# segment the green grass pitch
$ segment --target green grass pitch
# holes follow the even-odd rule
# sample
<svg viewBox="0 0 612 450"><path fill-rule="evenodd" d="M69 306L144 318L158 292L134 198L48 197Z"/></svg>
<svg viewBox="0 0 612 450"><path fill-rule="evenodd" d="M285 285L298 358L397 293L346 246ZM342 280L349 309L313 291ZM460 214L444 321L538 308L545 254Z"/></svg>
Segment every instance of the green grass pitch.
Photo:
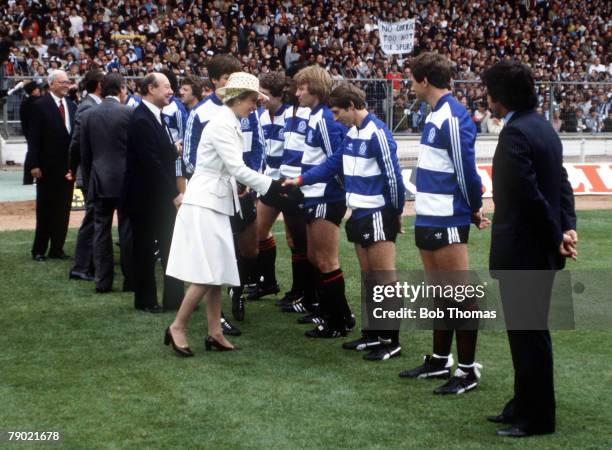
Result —
<svg viewBox="0 0 612 450"><path fill-rule="evenodd" d="M93 284L67 280L71 261L34 262L28 257L33 235L32 231L0 232L0 368L0 430L60 430L63 435L62 447L80 449L105 448L229 448L482 448L527 446L537 448L612 448L612 363L612 331L566 331L553 333L558 433L518 442L495 437L496 425L486 422L484 416L498 413L512 392L513 375L506 335L500 331L486 331L479 334L477 360L483 364L481 384L471 393L451 398L431 395L439 381L399 380L397 372L420 363L423 354L431 351L431 331L403 331L401 357L381 363L364 362L359 353L340 350L341 340L308 340L302 336L307 327L296 324L297 315L280 313L271 300L248 302L242 337L231 339L243 350L232 353L204 352L203 339L206 334L202 307L194 315L189 332L190 347L197 353L193 359L178 359L162 342L164 330L174 314L150 315L134 311L132 295L119 292L96 296ZM570 264L571 269L612 269L611 239L612 211L579 212L579 262ZM359 270L353 250L342 233L341 259L353 308L359 312ZM398 238L398 269L420 269L420 261L413 243L412 218L406 219L407 234ZM470 267L486 268L490 231L479 232L472 228L470 239ZM278 246L277 271L282 287L288 288L290 273L289 256L279 224L275 228ZM76 230L70 230L66 250L73 255ZM122 286L118 275L114 287Z"/></svg>

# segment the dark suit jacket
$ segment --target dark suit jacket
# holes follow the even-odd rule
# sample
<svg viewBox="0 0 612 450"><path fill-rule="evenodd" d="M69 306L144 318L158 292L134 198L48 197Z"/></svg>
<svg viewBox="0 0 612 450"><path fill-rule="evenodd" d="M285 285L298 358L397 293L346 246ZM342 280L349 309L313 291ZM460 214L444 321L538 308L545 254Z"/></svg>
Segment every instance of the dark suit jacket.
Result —
<svg viewBox="0 0 612 450"><path fill-rule="evenodd" d="M88 94L79 104L76 112L74 126L70 148L70 169L75 176L77 172L77 169L81 162L80 139L81 118L84 113L92 107L97 105L96 101ZM83 186L87 186L87 184L83 182Z"/></svg>
<svg viewBox="0 0 612 450"><path fill-rule="evenodd" d="M84 184L87 188L87 200L94 200L102 198L120 198L126 167L126 160L129 122L133 110L113 99L107 98L100 104L86 110L81 117L80 134L81 167Z"/></svg>
<svg viewBox="0 0 612 450"><path fill-rule="evenodd" d="M559 253L563 232L576 227L573 192L562 164L562 146L561 141L549 122L532 110L515 112L501 132L493 161L493 199L496 207L493 219L490 259L490 270L559 270L564 267L565 259Z"/></svg>
<svg viewBox="0 0 612 450"><path fill-rule="evenodd" d="M41 98L38 96L29 96L23 100L20 106L20 111L19 111L22 130L27 143L29 138L28 137L34 111L34 103ZM33 184L33 178L30 173L32 168L30 161L31 157L28 149L24 163L24 171L23 184Z"/></svg>
<svg viewBox="0 0 612 450"><path fill-rule="evenodd" d="M40 168L44 179L51 180L63 179L69 168L69 148L71 137L62 120L58 107L51 95L47 94L35 103L31 124L28 133L28 150L30 154L30 168ZM74 120L77 107L72 101L66 98L67 112L72 130L74 130Z"/></svg>
<svg viewBox="0 0 612 450"><path fill-rule="evenodd" d="M177 155L176 150L167 132L157 120L148 107L142 102L133 112L129 122L126 167L126 175L124 183L123 201L130 214L135 214L158 210L161 202L171 202L179 194L176 184L175 162Z"/></svg>

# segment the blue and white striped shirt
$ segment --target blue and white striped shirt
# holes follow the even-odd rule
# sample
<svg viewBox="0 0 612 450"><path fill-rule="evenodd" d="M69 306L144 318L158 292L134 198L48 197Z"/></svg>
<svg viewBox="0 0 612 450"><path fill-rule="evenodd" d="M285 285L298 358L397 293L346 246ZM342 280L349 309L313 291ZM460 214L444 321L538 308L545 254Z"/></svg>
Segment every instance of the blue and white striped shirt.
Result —
<svg viewBox="0 0 612 450"><path fill-rule="evenodd" d="M136 108L141 103L142 99L136 94L130 94L127 101L126 102L126 106L130 107L131 108Z"/></svg>
<svg viewBox="0 0 612 450"><path fill-rule="evenodd" d="M204 129L211 119L217 116L223 105L223 103L215 93L213 93L198 103L190 112L185 131L183 154L183 160L188 174L192 174L196 164L197 158L197 151L202 134ZM252 112L248 117L240 120L241 128L244 138L243 155L243 159L246 165L252 169L261 172L264 145L263 138L263 133L260 129L259 120L256 112Z"/></svg>
<svg viewBox="0 0 612 450"><path fill-rule="evenodd" d="M302 175L302 181L304 185L308 185L333 179L334 175L344 174L344 187L346 191L346 205L353 210L352 217L357 219L384 209L391 208L399 215L403 210L405 199L405 189L397 156L397 146L390 131L383 122L370 112L364 119L359 128L355 126L350 128L343 143L341 151L335 153L322 164L313 168Z"/></svg>
<svg viewBox="0 0 612 450"><path fill-rule="evenodd" d="M240 119L242 133L244 142L243 151L243 160L248 167L257 172L261 172L263 167L263 157L265 145L263 129L262 131L257 111L253 111L247 118Z"/></svg>
<svg viewBox="0 0 612 450"><path fill-rule="evenodd" d="M195 168L197 156L197 150L204 128L212 118L216 116L224 104L215 93L213 93L202 100L190 111L185 130L183 153L183 160L188 174L192 174Z"/></svg>
<svg viewBox="0 0 612 450"><path fill-rule="evenodd" d="M173 96L171 98L170 104L166 106L162 109L162 116L166 124L170 130L174 141L184 138L184 132L187 119L187 110L181 101L177 97Z"/></svg>
<svg viewBox="0 0 612 450"><path fill-rule="evenodd" d="M265 142L265 174L276 180L280 178L280 169L283 158L285 139L284 131L285 127L285 114L287 109L292 107L284 103L272 116L269 109L264 110L260 115L260 123L263 131Z"/></svg>
<svg viewBox="0 0 612 450"><path fill-rule="evenodd" d="M187 111L181 101L173 95L169 104L162 109L162 117L167 126L170 131L173 142L183 139L185 125L187 118ZM175 163L175 168L176 176L181 177L185 175L183 165L182 158L178 156Z"/></svg>
<svg viewBox="0 0 612 450"><path fill-rule="evenodd" d="M281 177L292 178L297 178L302 172L301 162L304 150L309 117L311 112L310 108L289 106L285 109L284 128L283 132L284 136L284 146L280 170Z"/></svg>
<svg viewBox="0 0 612 450"><path fill-rule="evenodd" d="M416 184L417 192L415 202L416 219L415 226L432 227L447 227L467 225L471 224L471 213L480 209L482 205L482 184L476 168L474 147L476 136L476 126L464 106L449 94L443 96L426 119L421 139L419 157L416 172Z"/></svg>
<svg viewBox="0 0 612 450"><path fill-rule="evenodd" d="M347 131L343 125L335 121L331 112L327 106L321 104L312 110L309 118L304 149L304 153L302 157L302 173L322 164L335 153L341 151L343 142ZM338 177L325 182L321 182L301 187L305 198L305 208L320 203L330 203L343 201L345 197L345 192Z"/></svg>

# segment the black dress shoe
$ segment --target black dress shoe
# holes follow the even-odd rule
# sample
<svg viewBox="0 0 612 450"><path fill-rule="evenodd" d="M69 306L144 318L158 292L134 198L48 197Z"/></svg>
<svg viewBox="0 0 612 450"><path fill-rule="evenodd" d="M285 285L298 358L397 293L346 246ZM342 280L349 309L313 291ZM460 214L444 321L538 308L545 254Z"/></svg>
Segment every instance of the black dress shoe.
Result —
<svg viewBox="0 0 612 450"><path fill-rule="evenodd" d="M235 347L227 347L218 342L217 340L210 336L205 337L205 347L206 351L210 351L214 349L218 351L233 351L238 349Z"/></svg>
<svg viewBox="0 0 612 450"><path fill-rule="evenodd" d="M84 273L70 270L69 275L69 279L72 279L86 281L94 281L94 276L88 273Z"/></svg>
<svg viewBox="0 0 612 450"><path fill-rule="evenodd" d="M498 414L500 415L491 416L487 416L487 418L486 418L489 422L503 424L511 424L515 421L512 417L502 414Z"/></svg>
<svg viewBox="0 0 612 450"><path fill-rule="evenodd" d="M533 436L537 435L541 435L550 434L554 433L554 428L537 429L533 429L527 430L518 426L510 426L512 427L497 430L497 435L504 437L511 437L516 438Z"/></svg>
<svg viewBox="0 0 612 450"><path fill-rule="evenodd" d="M110 293L112 290L112 288L100 288L96 287L95 289L96 293L104 294L105 293Z"/></svg>
<svg viewBox="0 0 612 450"><path fill-rule="evenodd" d="M159 305L154 305L154 306L138 308L138 307L135 309L141 310L139 311L155 314L161 313L163 312L163 308Z"/></svg>
<svg viewBox="0 0 612 450"><path fill-rule="evenodd" d="M38 262L43 262L47 259L46 258L44 255L40 254L34 254L33 256L32 254L32 259Z"/></svg>
<svg viewBox="0 0 612 450"><path fill-rule="evenodd" d="M193 357L194 354L189 347L180 347L175 344L174 340L169 327L165 331L164 341L164 345L170 345L171 343L173 349L178 356L183 357Z"/></svg>
<svg viewBox="0 0 612 450"><path fill-rule="evenodd" d="M57 254L49 254L48 258L51 259L67 260L72 258L70 256L62 252L63 253Z"/></svg>
<svg viewBox="0 0 612 450"><path fill-rule="evenodd" d="M513 438L526 437L532 435L526 431L525 430L518 427L508 427L510 428L501 429L497 430L496 434L499 436L506 437L515 437Z"/></svg>

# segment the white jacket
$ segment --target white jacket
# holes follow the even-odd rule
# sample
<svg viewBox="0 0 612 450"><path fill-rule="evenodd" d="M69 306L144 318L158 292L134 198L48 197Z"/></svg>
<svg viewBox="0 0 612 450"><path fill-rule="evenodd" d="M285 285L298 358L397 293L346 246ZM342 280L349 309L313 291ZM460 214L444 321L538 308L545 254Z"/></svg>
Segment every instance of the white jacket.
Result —
<svg viewBox="0 0 612 450"><path fill-rule="evenodd" d="M237 194L236 180L241 183L252 188L262 195L266 194L273 180L252 170L245 165L242 158L243 138L240 122L229 107L223 106L216 117L210 121L204 130L197 151L197 161L194 173L188 185L183 199L183 203L205 207L226 215L232 215L240 211L240 207Z"/></svg>

